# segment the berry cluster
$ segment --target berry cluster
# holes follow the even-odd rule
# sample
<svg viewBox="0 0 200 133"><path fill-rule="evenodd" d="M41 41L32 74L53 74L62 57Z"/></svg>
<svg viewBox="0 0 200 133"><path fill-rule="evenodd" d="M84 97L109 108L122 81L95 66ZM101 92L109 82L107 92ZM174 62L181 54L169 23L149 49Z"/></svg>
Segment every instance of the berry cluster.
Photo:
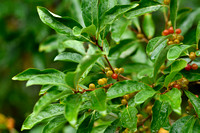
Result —
<svg viewBox="0 0 200 133"><path fill-rule="evenodd" d="M112 70L109 70L111 69L107 67L106 66L105 71L107 77L112 77L113 79L117 79L118 78L118 74L120 74L124 72L124 69L122 68L114 68L114 74Z"/></svg>
<svg viewBox="0 0 200 133"><path fill-rule="evenodd" d="M102 85L107 84L107 79L106 78L102 78L98 80L98 85ZM95 84L91 83L90 85L89 83L89 89L95 89Z"/></svg>
<svg viewBox="0 0 200 133"><path fill-rule="evenodd" d="M168 28L170 29L165 29L162 33L162 35L166 36L170 34L173 34L174 32L174 31L173 27ZM175 30L176 34L180 34L181 33L181 29L177 29Z"/></svg>
<svg viewBox="0 0 200 133"><path fill-rule="evenodd" d="M170 83L169 86L171 88L176 88L180 90L181 89L186 89L187 90L188 89L188 85L189 83L188 79L187 79L184 77L176 81Z"/></svg>
<svg viewBox="0 0 200 133"><path fill-rule="evenodd" d="M198 65L194 63L195 64L189 65L191 64L187 64L187 67L186 65L185 70L190 71L191 69L196 70L198 69ZM191 52L189 55L189 57L191 60L192 61L196 59L196 55L195 52Z"/></svg>

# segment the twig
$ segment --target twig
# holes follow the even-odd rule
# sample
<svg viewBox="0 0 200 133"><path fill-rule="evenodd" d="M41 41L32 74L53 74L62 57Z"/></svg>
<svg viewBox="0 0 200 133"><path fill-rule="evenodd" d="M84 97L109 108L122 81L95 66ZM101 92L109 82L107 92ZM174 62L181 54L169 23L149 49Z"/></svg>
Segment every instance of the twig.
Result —
<svg viewBox="0 0 200 133"><path fill-rule="evenodd" d="M131 79L120 74L119 73L119 77L120 77L126 80L131 80Z"/></svg>

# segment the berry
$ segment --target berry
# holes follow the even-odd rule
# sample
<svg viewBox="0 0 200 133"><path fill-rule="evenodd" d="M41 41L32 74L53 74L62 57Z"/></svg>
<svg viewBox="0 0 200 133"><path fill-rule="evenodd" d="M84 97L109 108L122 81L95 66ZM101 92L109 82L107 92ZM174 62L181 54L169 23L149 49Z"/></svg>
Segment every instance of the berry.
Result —
<svg viewBox="0 0 200 133"><path fill-rule="evenodd" d="M164 0L164 4L167 5L169 5L170 1L171 0Z"/></svg>
<svg viewBox="0 0 200 133"><path fill-rule="evenodd" d="M141 114L137 114L137 118L139 119L136 120L141 121L143 120L143 115Z"/></svg>
<svg viewBox="0 0 200 133"><path fill-rule="evenodd" d="M123 98L127 100L131 97L128 95L124 95Z"/></svg>
<svg viewBox="0 0 200 133"><path fill-rule="evenodd" d="M188 106L186 106L186 111L189 112L192 110L192 107Z"/></svg>
<svg viewBox="0 0 200 133"><path fill-rule="evenodd" d="M105 78L101 78L103 79L105 84L107 83L107 79Z"/></svg>
<svg viewBox="0 0 200 133"><path fill-rule="evenodd" d="M181 80L182 84L187 85L189 84L188 78L187 80L184 76Z"/></svg>
<svg viewBox="0 0 200 133"><path fill-rule="evenodd" d="M177 34L173 34L172 36L173 40L177 39Z"/></svg>
<svg viewBox="0 0 200 133"><path fill-rule="evenodd" d="M148 126L147 126L145 126L143 127L146 132L149 128Z"/></svg>
<svg viewBox="0 0 200 133"><path fill-rule="evenodd" d="M188 64L187 65L185 68L185 70L190 71L191 70L191 66L192 65Z"/></svg>
<svg viewBox="0 0 200 133"><path fill-rule="evenodd" d="M192 51L189 55L189 57L191 60L195 60L196 58L196 54L193 52Z"/></svg>
<svg viewBox="0 0 200 133"><path fill-rule="evenodd" d="M172 41L168 41L167 44L170 45L174 44L174 42Z"/></svg>
<svg viewBox="0 0 200 133"><path fill-rule="evenodd" d="M171 26L168 30L170 34L173 34L174 32L173 26L172 28Z"/></svg>
<svg viewBox="0 0 200 133"><path fill-rule="evenodd" d="M181 33L181 29L176 29L176 33L179 34Z"/></svg>
<svg viewBox="0 0 200 133"><path fill-rule="evenodd" d="M143 128L139 128L140 133L141 132L144 132L146 130Z"/></svg>
<svg viewBox="0 0 200 133"><path fill-rule="evenodd" d="M106 72L106 76L108 77L112 76L113 72L110 70Z"/></svg>
<svg viewBox="0 0 200 133"><path fill-rule="evenodd" d="M198 69L198 65L194 63L194 65L193 63L191 67L193 70L197 70Z"/></svg>
<svg viewBox="0 0 200 133"><path fill-rule="evenodd" d="M165 36L169 35L169 32L166 28L163 32L164 37Z"/></svg>
<svg viewBox="0 0 200 133"><path fill-rule="evenodd" d="M179 44L180 42L180 40L176 39L174 41L175 44Z"/></svg>
<svg viewBox="0 0 200 133"><path fill-rule="evenodd" d="M119 69L118 68L114 68L114 72L117 73L119 73Z"/></svg>
<svg viewBox="0 0 200 133"><path fill-rule="evenodd" d="M169 26L173 26L172 25L171 21L168 21L167 25Z"/></svg>
<svg viewBox="0 0 200 133"><path fill-rule="evenodd" d="M109 71L110 69L111 68L107 67L105 68L105 72Z"/></svg>
<svg viewBox="0 0 200 133"><path fill-rule="evenodd" d="M137 36L138 39L140 39L144 38L144 35L142 33L138 33Z"/></svg>
<svg viewBox="0 0 200 133"><path fill-rule="evenodd" d="M95 84L91 83L90 85L89 83L89 89L95 89Z"/></svg>
<svg viewBox="0 0 200 133"><path fill-rule="evenodd" d="M6 125L9 130L13 129L15 124L15 120L12 118L8 118L7 121Z"/></svg>
<svg viewBox="0 0 200 133"><path fill-rule="evenodd" d="M166 68L165 65L161 65L160 70L162 71Z"/></svg>
<svg viewBox="0 0 200 133"><path fill-rule="evenodd" d="M146 112L149 114L153 113L152 112L152 105L148 105L146 108Z"/></svg>
<svg viewBox="0 0 200 133"><path fill-rule="evenodd" d="M180 90L181 88L182 87L178 84L174 84L173 87L176 88Z"/></svg>
<svg viewBox="0 0 200 133"><path fill-rule="evenodd" d="M181 35L177 35L177 39L181 41L185 40L183 39L185 38Z"/></svg>
<svg viewBox="0 0 200 133"><path fill-rule="evenodd" d="M100 85L106 84L105 83L103 79L99 79L98 82L99 86Z"/></svg>
<svg viewBox="0 0 200 133"><path fill-rule="evenodd" d="M128 103L126 99L122 99L121 101L122 105L126 105Z"/></svg>
<svg viewBox="0 0 200 133"><path fill-rule="evenodd" d="M164 129L165 128L160 128L158 132L159 133L168 133L170 132Z"/></svg>
<svg viewBox="0 0 200 133"><path fill-rule="evenodd" d="M119 76L115 73L113 73L112 76L113 79L117 79L118 77Z"/></svg>
<svg viewBox="0 0 200 133"><path fill-rule="evenodd" d="M119 73L124 73L124 68L119 68Z"/></svg>

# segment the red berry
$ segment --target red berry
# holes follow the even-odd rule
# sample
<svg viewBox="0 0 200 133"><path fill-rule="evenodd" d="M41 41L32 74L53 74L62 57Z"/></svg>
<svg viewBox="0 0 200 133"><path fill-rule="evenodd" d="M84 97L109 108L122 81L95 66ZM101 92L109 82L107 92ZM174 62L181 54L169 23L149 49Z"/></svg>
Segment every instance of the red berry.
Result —
<svg viewBox="0 0 200 133"><path fill-rule="evenodd" d="M112 76L113 79L117 79L118 77L119 76L115 73L113 73Z"/></svg>
<svg viewBox="0 0 200 133"><path fill-rule="evenodd" d="M181 29L176 29L176 33L179 34L181 33Z"/></svg>
<svg viewBox="0 0 200 133"><path fill-rule="evenodd" d="M164 37L165 36L169 35L169 30L165 29L163 32Z"/></svg>
<svg viewBox="0 0 200 133"><path fill-rule="evenodd" d="M170 34L173 34L174 32L173 26L172 28L171 26L168 30Z"/></svg>
<svg viewBox="0 0 200 133"><path fill-rule="evenodd" d="M174 84L173 87L179 89L181 89L181 86L178 84Z"/></svg>
<svg viewBox="0 0 200 133"><path fill-rule="evenodd" d="M198 69L198 65L194 63L194 65L193 63L191 67L193 70L197 70Z"/></svg>
<svg viewBox="0 0 200 133"><path fill-rule="evenodd" d="M198 95L194 95L198 98L200 97Z"/></svg>
<svg viewBox="0 0 200 133"><path fill-rule="evenodd" d="M190 66L192 65L187 64L187 67L186 65L185 70L190 71L192 67Z"/></svg>

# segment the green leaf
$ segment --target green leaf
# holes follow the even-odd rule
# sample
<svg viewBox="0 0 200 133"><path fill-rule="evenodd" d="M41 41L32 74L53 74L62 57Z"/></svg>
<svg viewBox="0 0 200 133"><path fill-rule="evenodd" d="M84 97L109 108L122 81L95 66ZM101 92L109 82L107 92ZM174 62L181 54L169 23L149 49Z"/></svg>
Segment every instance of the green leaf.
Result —
<svg viewBox="0 0 200 133"><path fill-rule="evenodd" d="M179 27L182 31L181 35L182 34L183 36L192 26L196 18L199 18L197 17L200 13L200 8L198 8L196 9L188 15L184 21L182 21L181 25Z"/></svg>
<svg viewBox="0 0 200 133"><path fill-rule="evenodd" d="M13 77L12 80L18 80L23 81L28 80L33 77L38 75L45 74L49 74L57 76L62 76L63 74L63 73L55 69L48 69L42 70L31 68L30 68L26 70Z"/></svg>
<svg viewBox="0 0 200 133"><path fill-rule="evenodd" d="M167 54L167 59L170 60L174 60L180 57L181 56L181 52L182 53L189 48L197 46L195 45L181 45L179 46L175 46L169 49L168 53Z"/></svg>
<svg viewBox="0 0 200 133"><path fill-rule="evenodd" d="M153 89L152 88L145 84L140 82L128 80L124 81L118 82L109 88L107 92L107 98L110 99L111 99L123 96L124 95L132 93L137 91L149 89Z"/></svg>
<svg viewBox="0 0 200 133"><path fill-rule="evenodd" d="M186 116L184 117L183 117L177 120L172 126L169 132L172 133L193 133L193 127L195 122L195 118L192 116Z"/></svg>
<svg viewBox="0 0 200 133"><path fill-rule="evenodd" d="M114 41L119 42L122 35L127 28L128 24L129 24L127 20L123 18L119 18L121 19L117 19L111 26L111 32L112 32L111 36Z"/></svg>
<svg viewBox="0 0 200 133"><path fill-rule="evenodd" d="M78 128L77 133L90 133L92 130L94 122L94 114L89 115L85 120L84 118L84 120L80 125Z"/></svg>
<svg viewBox="0 0 200 133"><path fill-rule="evenodd" d="M96 26L98 26L98 1L96 0L82 0L81 9L82 7L82 14L84 21L84 22L86 26L86 27L91 25L94 24Z"/></svg>
<svg viewBox="0 0 200 133"><path fill-rule="evenodd" d="M156 2L152 0L142 0L139 2L139 6L131 10L126 13L125 12L125 16L129 19L131 19L137 16L140 16L144 14L152 12L157 10L161 7L160 3Z"/></svg>
<svg viewBox="0 0 200 133"><path fill-rule="evenodd" d="M172 63L171 68L171 72L178 71L179 71L186 67L187 65L187 61L186 61L182 59L178 59L180 60L176 60L176 61Z"/></svg>
<svg viewBox="0 0 200 133"><path fill-rule="evenodd" d="M63 42L63 46L64 48L68 48L73 50L83 55L85 54L85 49L83 45L83 42L82 42L75 40L68 40Z"/></svg>
<svg viewBox="0 0 200 133"><path fill-rule="evenodd" d="M196 111L197 115L200 116L200 99L198 98L192 93L188 91L184 91L187 96L190 100L190 102L191 102L193 106L195 111Z"/></svg>
<svg viewBox="0 0 200 133"><path fill-rule="evenodd" d="M183 77L182 74L181 74L177 71L173 71L175 72L172 72L168 75L166 77L164 81L164 86L167 87L168 87L169 83L170 83L177 80L182 78Z"/></svg>
<svg viewBox="0 0 200 133"><path fill-rule="evenodd" d="M141 26L143 26L143 30L145 34L148 38L152 38L154 36L155 32L155 26L152 16L152 14L145 14L144 17L143 21L143 25Z"/></svg>
<svg viewBox="0 0 200 133"><path fill-rule="evenodd" d="M83 57L83 58L77 67L76 72L76 74L74 78L74 83L76 89L78 83L80 82L81 78L86 78L84 77L88 74L92 67L100 56L102 56L102 53L100 52L96 52L95 54L87 55Z"/></svg>
<svg viewBox="0 0 200 133"><path fill-rule="evenodd" d="M82 57L83 56L77 53L65 52L64 52L60 54L55 57L54 61L63 61L72 62L79 63L81 61Z"/></svg>
<svg viewBox="0 0 200 133"><path fill-rule="evenodd" d="M134 4L130 5L117 5L105 12L103 16L102 14L102 18L100 18L100 22L101 30L105 28L106 25L111 24L118 18L116 17L118 17L128 11L138 6L138 4Z"/></svg>
<svg viewBox="0 0 200 133"><path fill-rule="evenodd" d="M62 92L57 89L60 87L54 86L48 90L47 93L40 98L35 105L33 111L34 114L36 115L48 105L51 103L56 101L64 96L66 96L72 93L72 90L68 88L66 88L66 90Z"/></svg>
<svg viewBox="0 0 200 133"><path fill-rule="evenodd" d="M112 8L116 5L118 0L101 0L101 2L99 4L99 17L100 19L102 15L108 10Z"/></svg>
<svg viewBox="0 0 200 133"><path fill-rule="evenodd" d="M116 120L112 122L110 126L108 126L104 132L105 133L112 133L116 132L116 130L120 122L119 118L118 120L117 118Z"/></svg>
<svg viewBox="0 0 200 133"><path fill-rule="evenodd" d="M200 36L200 21L199 21L197 26L196 35L196 40L197 46L199 44Z"/></svg>
<svg viewBox="0 0 200 133"><path fill-rule="evenodd" d="M169 36L159 36L161 37L156 37L150 40L147 45L146 49L146 53L149 55L151 55L154 49L156 49L160 44L161 46L161 43L165 41Z"/></svg>
<svg viewBox="0 0 200 133"><path fill-rule="evenodd" d="M158 131L165 123L165 120L166 122L171 112L171 110L170 106L168 102L164 102L156 101L154 104L153 109L152 107L153 115L151 125L151 132L154 133Z"/></svg>
<svg viewBox="0 0 200 133"><path fill-rule="evenodd" d="M158 79L157 78L157 75L159 70L161 66L165 61L167 57L167 53L170 48L174 46L172 45L170 45L168 46L160 52L160 54L156 60L155 59L154 70L154 80Z"/></svg>
<svg viewBox="0 0 200 133"><path fill-rule="evenodd" d="M96 34L96 26L92 24L92 25L89 26L82 29L81 33L86 33L90 36L94 36L95 38Z"/></svg>
<svg viewBox="0 0 200 133"><path fill-rule="evenodd" d="M58 128L62 125L64 125L67 121L63 115L62 115L60 116L59 116L53 119L47 123L43 129L42 133L55 133L57 128Z"/></svg>
<svg viewBox="0 0 200 133"><path fill-rule="evenodd" d="M80 36L82 31L82 29L76 26L74 28L73 26L72 32L74 36Z"/></svg>
<svg viewBox="0 0 200 133"><path fill-rule="evenodd" d="M129 100L129 104L127 105L131 106L134 106L139 105L144 102L149 98L153 97L156 93L156 91L152 88L150 89L148 89L142 90L135 95L134 98L133 98Z"/></svg>
<svg viewBox="0 0 200 133"><path fill-rule="evenodd" d="M128 128L134 131L137 129L137 116L136 116L138 112L136 108L131 106L128 107L127 106L123 112L122 111L121 118L121 122L123 127Z"/></svg>
<svg viewBox="0 0 200 133"><path fill-rule="evenodd" d="M176 21L178 9L178 0L171 0L170 3L170 19L172 23L173 28L176 29Z"/></svg>
<svg viewBox="0 0 200 133"><path fill-rule="evenodd" d="M42 22L49 26L56 31L63 34L70 34L72 30L71 29L75 26L81 27L81 25L76 21L71 18L67 17L62 17L52 13L50 11L43 7L38 6L37 9L39 15L41 20L42 20Z"/></svg>
<svg viewBox="0 0 200 133"><path fill-rule="evenodd" d="M195 51L196 56L200 56L200 50L196 50L198 51Z"/></svg>
<svg viewBox="0 0 200 133"><path fill-rule="evenodd" d="M198 118L197 118L195 123L193 127L193 131L194 133L198 133L200 130L200 119Z"/></svg>
<svg viewBox="0 0 200 133"><path fill-rule="evenodd" d="M101 114L105 116L106 114L106 94L104 90L105 89L97 89L93 91L89 94L91 103L92 104L92 108L95 110L100 111Z"/></svg>
<svg viewBox="0 0 200 133"><path fill-rule="evenodd" d="M35 125L44 120L55 116L60 115L64 113L64 105L58 104L50 104L37 115L36 115L33 113L28 116L24 122L21 129L22 131L26 129L30 129Z"/></svg>
<svg viewBox="0 0 200 133"><path fill-rule="evenodd" d="M184 70L181 72L185 78L186 78L191 82L197 81L200 80L200 69L199 68L196 70L192 70L188 71Z"/></svg>
<svg viewBox="0 0 200 133"><path fill-rule="evenodd" d="M74 82L75 72L68 72L65 77L65 81L70 87L74 88L75 87L74 83L75 84Z"/></svg>
<svg viewBox="0 0 200 133"><path fill-rule="evenodd" d="M66 101L65 104L65 117L69 122L71 125L75 127L76 123L77 123L77 119L79 110L80 107L82 102L82 98L80 94L73 94L69 96L64 100Z"/></svg>
<svg viewBox="0 0 200 133"><path fill-rule="evenodd" d="M166 93L162 95L160 95L160 101L167 102L171 105L172 110L178 114L181 115L181 104L182 100L181 97L182 93L176 88L173 88L173 89Z"/></svg>
<svg viewBox="0 0 200 133"><path fill-rule="evenodd" d="M65 85L64 76L62 77L56 76L49 74L41 74L43 75L38 75L33 77L29 79L26 85L26 86L39 85L56 85L60 86L59 85L67 87L69 87L66 83Z"/></svg>

